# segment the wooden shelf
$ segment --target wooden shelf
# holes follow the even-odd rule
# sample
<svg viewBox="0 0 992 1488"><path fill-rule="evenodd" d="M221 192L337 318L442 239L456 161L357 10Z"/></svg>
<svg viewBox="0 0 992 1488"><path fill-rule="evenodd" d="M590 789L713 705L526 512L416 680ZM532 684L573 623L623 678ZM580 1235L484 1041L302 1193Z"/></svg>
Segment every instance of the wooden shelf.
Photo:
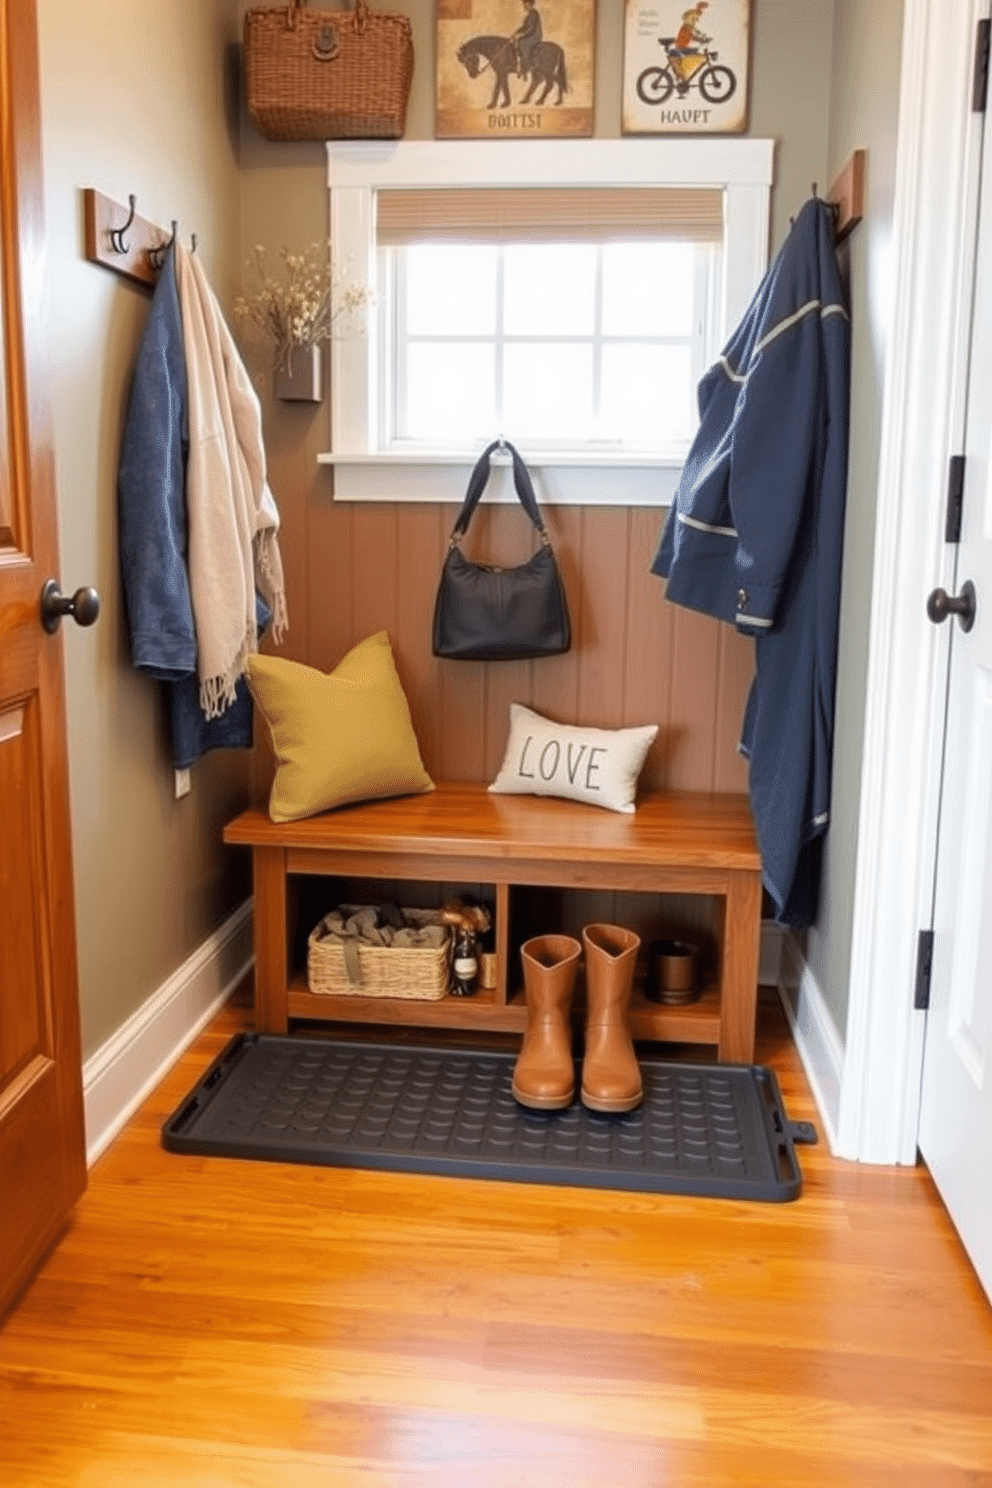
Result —
<svg viewBox="0 0 992 1488"><path fill-rule="evenodd" d="M717 984L711 983L703 989L697 1002L674 1007L666 1006L648 998L641 987L635 985L630 1010L630 1024L633 1037L638 1040L718 1045L720 1036L720 998ZM510 1010L519 1009L522 1028L526 1016L523 989L514 992L507 1003ZM577 1024L581 1030L581 1014Z"/></svg>
<svg viewBox="0 0 992 1488"><path fill-rule="evenodd" d="M314 994L307 990L303 975L291 981L287 994L287 1009L289 1017L309 1020L500 1031L522 1031L525 1023L524 1006L508 1008L498 1003L493 990L483 990L469 997L448 996L441 999L386 998L365 996Z"/></svg>

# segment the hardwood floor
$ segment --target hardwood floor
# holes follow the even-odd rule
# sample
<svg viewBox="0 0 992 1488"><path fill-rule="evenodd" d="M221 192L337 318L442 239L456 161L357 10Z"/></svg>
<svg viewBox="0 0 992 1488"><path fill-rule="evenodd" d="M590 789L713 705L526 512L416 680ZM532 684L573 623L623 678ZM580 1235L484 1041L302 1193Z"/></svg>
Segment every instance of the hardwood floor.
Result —
<svg viewBox="0 0 992 1488"><path fill-rule="evenodd" d="M992 1485L992 1314L924 1170L872 1170L833 1161L824 1145L800 1150L805 1192L790 1205L746 1204L176 1157L160 1150L158 1127L246 1016L236 1004L218 1016L96 1166L71 1228L0 1334L0 1482L7 1488L152 1488L156 1485L396 1488L594 1488L715 1488L719 1485ZM757 1058L776 1069L791 1118L817 1117L776 1000L762 997Z"/></svg>

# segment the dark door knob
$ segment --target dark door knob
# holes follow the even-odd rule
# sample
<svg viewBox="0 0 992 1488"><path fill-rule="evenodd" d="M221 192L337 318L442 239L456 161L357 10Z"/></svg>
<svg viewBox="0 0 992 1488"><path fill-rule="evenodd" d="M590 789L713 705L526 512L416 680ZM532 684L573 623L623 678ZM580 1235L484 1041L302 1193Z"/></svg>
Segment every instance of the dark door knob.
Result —
<svg viewBox="0 0 992 1488"><path fill-rule="evenodd" d="M80 626L91 626L100 614L100 600L97 591L91 587L81 587L70 597L62 595L57 580L49 579L43 587L40 603L41 620L45 630L51 633L55 632L64 616L71 616Z"/></svg>
<svg viewBox="0 0 992 1488"><path fill-rule="evenodd" d="M967 633L972 628L976 613L976 592L972 581L968 580L963 584L960 594L955 597L950 597L943 588L937 588L930 593L927 602L927 615L934 624L940 624L953 614L957 616L962 629Z"/></svg>

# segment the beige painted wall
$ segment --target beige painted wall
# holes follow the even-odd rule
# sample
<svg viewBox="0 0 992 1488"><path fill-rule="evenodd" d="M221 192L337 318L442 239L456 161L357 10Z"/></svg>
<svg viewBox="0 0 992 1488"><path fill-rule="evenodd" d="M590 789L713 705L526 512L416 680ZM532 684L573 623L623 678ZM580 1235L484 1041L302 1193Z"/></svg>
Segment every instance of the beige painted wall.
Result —
<svg viewBox="0 0 992 1488"><path fill-rule="evenodd" d="M868 150L866 218L848 241L845 257L852 311L852 409L838 672L831 827L826 839L822 904L817 927L807 935L806 958L843 1039L846 1030L865 704L881 418L892 310L892 235L896 142L899 102L903 0L844 0L837 5L830 118L830 161L837 170L855 146Z"/></svg>
<svg viewBox="0 0 992 1488"><path fill-rule="evenodd" d="M183 235L195 230L204 263L222 295L229 298L241 267L240 182L237 157L238 110L230 79L238 16L231 0L88 0L84 8L58 0L38 0L49 265L48 287L63 588L94 582L102 596L103 614L93 631L65 627L76 897L84 1052L90 1054L179 967L248 892L247 866L219 844L220 827L246 796L247 757L227 752L208 757L195 768L193 795L176 803L161 688L130 670L118 572L115 485L118 453L130 371L151 295L83 257L81 189L92 184L122 203L135 191L140 213L163 226L177 217Z"/></svg>

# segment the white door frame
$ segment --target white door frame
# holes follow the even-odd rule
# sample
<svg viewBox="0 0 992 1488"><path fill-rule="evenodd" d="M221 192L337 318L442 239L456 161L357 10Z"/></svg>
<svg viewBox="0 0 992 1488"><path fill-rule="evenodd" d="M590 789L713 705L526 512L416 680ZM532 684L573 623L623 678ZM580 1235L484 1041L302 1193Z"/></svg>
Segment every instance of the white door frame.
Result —
<svg viewBox="0 0 992 1488"><path fill-rule="evenodd" d="M931 925L949 626L935 627L925 619L925 597L937 584L953 589L955 551L943 536L948 459L962 448L981 116L969 112L976 21L989 13L988 0L906 0L891 253L894 296L883 405L848 1019L837 1138L837 1154L874 1163L915 1163L925 1014L913 1010L918 930ZM870 87L870 58L865 58L865 79ZM856 231L872 231L870 219Z"/></svg>

